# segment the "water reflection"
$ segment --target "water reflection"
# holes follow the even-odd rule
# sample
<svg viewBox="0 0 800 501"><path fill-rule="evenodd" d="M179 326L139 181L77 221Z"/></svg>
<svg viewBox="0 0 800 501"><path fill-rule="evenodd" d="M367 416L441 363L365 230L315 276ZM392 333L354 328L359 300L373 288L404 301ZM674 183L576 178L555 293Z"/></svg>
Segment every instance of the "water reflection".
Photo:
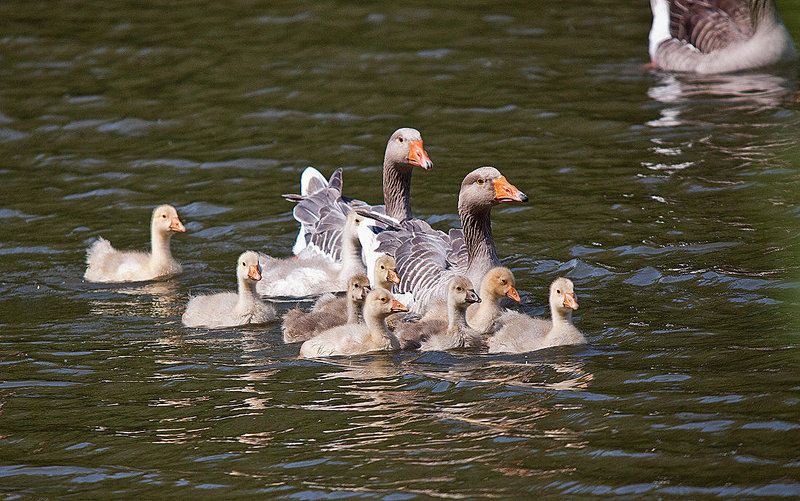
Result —
<svg viewBox="0 0 800 501"><path fill-rule="evenodd" d="M103 286L92 292L99 298L89 300L91 313L97 315L126 316L137 316L157 318L170 318L182 315L185 298L185 293L177 282L172 281L117 285L111 287Z"/></svg>
<svg viewBox="0 0 800 501"><path fill-rule="evenodd" d="M693 100L712 99L727 112L737 111L756 112L788 104L795 100L796 85L794 79L779 74L761 73L743 73L716 75L710 76L666 73L660 75L658 84L650 88L647 93L649 97L665 104L682 104ZM680 108L666 108L662 113L662 119L673 121L680 112ZM654 127L663 126L658 120L647 124Z"/></svg>

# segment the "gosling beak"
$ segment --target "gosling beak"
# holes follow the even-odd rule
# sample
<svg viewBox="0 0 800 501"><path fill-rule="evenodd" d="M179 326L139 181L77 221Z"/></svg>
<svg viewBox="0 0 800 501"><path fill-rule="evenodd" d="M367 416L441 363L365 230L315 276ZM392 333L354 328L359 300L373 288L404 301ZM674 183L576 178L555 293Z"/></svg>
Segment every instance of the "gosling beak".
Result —
<svg viewBox="0 0 800 501"><path fill-rule="evenodd" d="M248 277L253 280L257 281L261 280L262 276L258 265L250 265L248 271Z"/></svg>
<svg viewBox="0 0 800 501"><path fill-rule="evenodd" d="M401 284L400 283L400 279L395 269L389 269L387 275L387 279L393 283L397 285Z"/></svg>
<svg viewBox="0 0 800 501"><path fill-rule="evenodd" d="M480 297L477 294L474 290L471 289L467 291L466 299L465 299L467 303L480 303L481 301Z"/></svg>
<svg viewBox="0 0 800 501"><path fill-rule="evenodd" d="M173 232L185 232L186 230L184 226L181 222L178 217L171 218L171 222L169 226L169 230Z"/></svg>
<svg viewBox="0 0 800 501"><path fill-rule="evenodd" d="M417 141L410 141L409 152L407 159L410 164L418 166L426 170L432 170L433 164L428 155L423 148L423 143L422 139Z"/></svg>
<svg viewBox="0 0 800 501"><path fill-rule="evenodd" d="M567 293L564 298L563 307L569 308L573 310L577 310L578 306L577 299L574 293Z"/></svg>
<svg viewBox="0 0 800 501"><path fill-rule="evenodd" d="M407 312L408 308L398 301L393 299L391 305L391 312Z"/></svg>
<svg viewBox="0 0 800 501"><path fill-rule="evenodd" d="M517 290L516 290L512 285L506 293L505 296L521 304L521 300Z"/></svg>
<svg viewBox="0 0 800 501"><path fill-rule="evenodd" d="M509 183L505 177L501 176L493 181L495 192L495 196L494 200L499 203L514 202L512 201L520 202L524 202L528 201L528 196L526 195L517 188Z"/></svg>

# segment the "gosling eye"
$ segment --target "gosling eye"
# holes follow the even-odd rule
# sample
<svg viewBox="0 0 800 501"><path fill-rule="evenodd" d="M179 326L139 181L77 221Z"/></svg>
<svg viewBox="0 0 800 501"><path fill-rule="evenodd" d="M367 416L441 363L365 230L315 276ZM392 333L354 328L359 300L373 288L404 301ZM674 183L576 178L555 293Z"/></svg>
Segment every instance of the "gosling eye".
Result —
<svg viewBox="0 0 800 501"><path fill-rule="evenodd" d="M508 282L504 279L501 279L500 283L504 285Z"/></svg>

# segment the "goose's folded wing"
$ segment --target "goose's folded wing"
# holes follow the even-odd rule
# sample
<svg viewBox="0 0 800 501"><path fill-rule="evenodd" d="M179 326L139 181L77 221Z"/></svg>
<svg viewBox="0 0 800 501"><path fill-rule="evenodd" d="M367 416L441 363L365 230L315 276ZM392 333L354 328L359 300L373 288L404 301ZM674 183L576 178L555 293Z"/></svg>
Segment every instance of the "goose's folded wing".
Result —
<svg viewBox="0 0 800 501"><path fill-rule="evenodd" d="M709 53L747 39L752 35L752 24L749 8L731 0L671 0L670 5L670 33L675 39L690 44L702 53Z"/></svg>
<svg viewBox="0 0 800 501"><path fill-rule="evenodd" d="M414 302L409 306L415 311L422 311L431 300L442 295L443 287L454 272L454 264L449 260L452 243L449 236L430 227L425 221L414 219L402 221L400 229L388 229L377 236L379 244L377 251L394 256L400 281L397 287L397 293L411 293Z"/></svg>
<svg viewBox="0 0 800 501"><path fill-rule="evenodd" d="M293 250L294 255L320 256L337 263L341 257L341 235L346 216L354 208L366 208L381 214L384 209L380 206L374 207L362 201L342 196L342 168L336 169L327 182L315 169L308 167L304 173L301 182L301 195L286 194L284 198L297 203L293 211L293 216L301 225ZM308 171L313 171L311 175L307 175Z"/></svg>

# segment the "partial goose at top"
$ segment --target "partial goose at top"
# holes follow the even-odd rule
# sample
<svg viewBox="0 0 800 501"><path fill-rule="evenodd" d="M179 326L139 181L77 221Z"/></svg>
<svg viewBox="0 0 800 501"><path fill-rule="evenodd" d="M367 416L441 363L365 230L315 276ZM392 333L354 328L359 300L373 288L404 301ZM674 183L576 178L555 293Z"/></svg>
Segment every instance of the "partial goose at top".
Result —
<svg viewBox="0 0 800 501"><path fill-rule="evenodd" d="M321 256L333 262L339 261L341 250L341 226L337 227L338 216L357 208L367 209L385 215L398 222L412 217L410 202L410 184L414 166L429 170L434 166L423 147L423 141L418 130L411 128L400 128L392 134L388 141L383 162L383 183L384 205L371 205L359 200L342 196L342 169L337 169L328 181L314 167L308 167L301 176L301 195L283 195L286 199L297 203L293 211L294 217L301 225L293 250L294 254L300 256Z"/></svg>
<svg viewBox="0 0 800 501"><path fill-rule="evenodd" d="M649 51L652 66L663 70L704 74L729 73L797 60L797 53L792 39L785 27L773 0L651 0L653 22L649 37Z"/></svg>

